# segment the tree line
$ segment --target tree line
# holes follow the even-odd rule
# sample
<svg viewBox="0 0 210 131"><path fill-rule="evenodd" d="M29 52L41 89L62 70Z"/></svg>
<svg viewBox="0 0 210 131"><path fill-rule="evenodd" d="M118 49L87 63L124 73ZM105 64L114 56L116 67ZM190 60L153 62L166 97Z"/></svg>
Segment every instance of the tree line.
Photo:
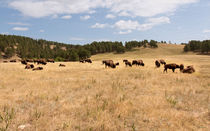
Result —
<svg viewBox="0 0 210 131"><path fill-rule="evenodd" d="M209 53L210 51L210 40L199 41L193 40L191 42L190 40L188 44L185 44L184 49L185 53L186 52L190 51L204 53L202 54Z"/></svg>
<svg viewBox="0 0 210 131"><path fill-rule="evenodd" d="M12 35L0 35L0 57L6 58L10 58L16 54L17 55L21 58L44 58L48 59L49 58L54 59L57 61L65 61L63 60L72 61L77 61L83 59L89 58L92 54L93 55L100 53L114 52L117 53L123 53L136 47L141 47L156 48L158 47L157 43L158 42L153 40L149 41L148 40L140 41L133 41L125 42L124 46L122 42L114 41L116 42L109 41L105 41L97 42L95 41L89 44L81 45L66 44L52 41L49 41L41 39L33 39L28 37Z"/></svg>

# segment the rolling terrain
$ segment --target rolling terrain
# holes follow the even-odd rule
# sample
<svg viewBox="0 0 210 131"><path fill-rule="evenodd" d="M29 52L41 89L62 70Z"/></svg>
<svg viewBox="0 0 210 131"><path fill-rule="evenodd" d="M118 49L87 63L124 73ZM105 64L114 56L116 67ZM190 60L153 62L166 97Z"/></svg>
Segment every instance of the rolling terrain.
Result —
<svg viewBox="0 0 210 131"><path fill-rule="evenodd" d="M118 54L108 53L95 55L91 57L93 63L63 62L67 67L57 67L61 62L53 63L49 63L45 66L43 71L39 71L25 70L23 65L19 63L0 63L0 130L19 130L23 128L26 130L130 130L209 130L210 120L210 56L201 55L197 55L193 53L183 53L184 45L179 45L159 44L159 48L155 49L145 48L136 48L129 52L122 54ZM163 64L160 68L156 68L154 63L156 59L164 59L168 63L174 63L194 66L196 72L192 74L183 74L177 69L174 74L170 69L167 73L163 73ZM134 59L141 59L145 62L145 67L126 67L122 61L124 59L131 61ZM106 59L111 59L121 64L115 69L105 68L101 61Z"/></svg>

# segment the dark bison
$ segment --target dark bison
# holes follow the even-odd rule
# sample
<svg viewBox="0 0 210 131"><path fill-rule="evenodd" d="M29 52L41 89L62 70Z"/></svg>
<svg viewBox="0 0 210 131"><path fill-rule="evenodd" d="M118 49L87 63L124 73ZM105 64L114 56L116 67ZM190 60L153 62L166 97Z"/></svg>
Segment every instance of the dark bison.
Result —
<svg viewBox="0 0 210 131"><path fill-rule="evenodd" d="M37 59L37 64L39 64L46 65L47 63L45 59L39 59L38 61Z"/></svg>
<svg viewBox="0 0 210 131"><path fill-rule="evenodd" d="M88 63L92 63L92 60L90 59L85 59L84 61Z"/></svg>
<svg viewBox="0 0 210 131"><path fill-rule="evenodd" d="M25 69L30 69L34 68L34 65L32 64L27 64L25 67Z"/></svg>
<svg viewBox="0 0 210 131"><path fill-rule="evenodd" d="M13 63L17 62L14 58L13 60L11 60L9 61Z"/></svg>
<svg viewBox="0 0 210 131"><path fill-rule="evenodd" d="M172 69L172 71L174 72L176 68L180 68L180 66L182 66L182 65L177 65L178 64L172 63L172 64L167 64L164 66L164 72L167 72L167 69ZM182 68L182 67L181 67Z"/></svg>
<svg viewBox="0 0 210 131"><path fill-rule="evenodd" d="M159 60L157 60L156 59L155 64L158 69L160 67L160 63Z"/></svg>
<svg viewBox="0 0 210 131"><path fill-rule="evenodd" d="M51 63L55 63L54 59L47 59L47 62Z"/></svg>
<svg viewBox="0 0 210 131"><path fill-rule="evenodd" d="M21 60L21 63L25 65L27 65L27 61L25 60Z"/></svg>
<svg viewBox="0 0 210 131"><path fill-rule="evenodd" d="M33 71L39 70L43 70L43 67L36 67L38 68L34 68Z"/></svg>
<svg viewBox="0 0 210 131"><path fill-rule="evenodd" d="M8 61L3 61L3 63L8 63Z"/></svg>
<svg viewBox="0 0 210 131"><path fill-rule="evenodd" d="M132 63L132 65L140 66L144 66L145 65L143 61L144 60L133 60Z"/></svg>
<svg viewBox="0 0 210 131"><path fill-rule="evenodd" d="M192 66L187 66L187 68L182 70L183 73L194 73L195 71L194 67Z"/></svg>
<svg viewBox="0 0 210 131"><path fill-rule="evenodd" d="M125 62L126 68L128 66L132 67L132 63L127 60L123 60L124 64Z"/></svg>
<svg viewBox="0 0 210 131"><path fill-rule="evenodd" d="M67 66L63 64L59 64L59 67L65 67Z"/></svg>
<svg viewBox="0 0 210 131"><path fill-rule="evenodd" d="M86 62L83 60L78 61L81 63L82 63Z"/></svg>
<svg viewBox="0 0 210 131"><path fill-rule="evenodd" d="M26 62L31 62L31 63L35 61L32 59L26 59Z"/></svg>

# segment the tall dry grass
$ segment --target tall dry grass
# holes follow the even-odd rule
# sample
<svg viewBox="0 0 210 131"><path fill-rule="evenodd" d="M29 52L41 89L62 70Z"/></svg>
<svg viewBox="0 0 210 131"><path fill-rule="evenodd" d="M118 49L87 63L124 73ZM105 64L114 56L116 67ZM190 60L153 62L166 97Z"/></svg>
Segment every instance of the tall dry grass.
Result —
<svg viewBox="0 0 210 131"><path fill-rule="evenodd" d="M210 92L210 56L201 56L193 54L183 54L182 50L183 46L167 45L160 45L159 49L136 49L128 53L119 55L115 54L101 54L92 57L94 63L90 64L84 64L76 62L64 63L67 67L63 68L58 67L59 63L44 65L44 70L34 72L30 70L25 70L23 65L19 63L14 64L8 63L0 63L0 130L20 130L21 125L26 130L205 130L209 130L210 120L210 112L209 114L210 104L209 98ZM193 65L197 71L193 74L183 74L176 70L176 73L169 72L163 74L163 67L156 69L153 61L160 58L164 58L168 63L174 62L178 64ZM135 59L143 59L145 63L145 67L125 67L122 61L125 58L130 60ZM120 66L115 69L105 69L101 62L104 59L111 59L120 62Z"/></svg>

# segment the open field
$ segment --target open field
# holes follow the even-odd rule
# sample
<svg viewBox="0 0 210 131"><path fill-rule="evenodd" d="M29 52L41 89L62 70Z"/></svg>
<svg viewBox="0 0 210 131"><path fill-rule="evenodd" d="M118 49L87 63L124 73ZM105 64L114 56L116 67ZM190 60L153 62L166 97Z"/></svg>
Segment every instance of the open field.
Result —
<svg viewBox="0 0 210 131"><path fill-rule="evenodd" d="M21 125L26 125L25 130L119 130L206 130L210 130L210 73L210 56L196 55L192 53L184 54L182 45L160 45L159 49L139 49L123 54L100 54L92 57L93 64L75 62L63 63L67 66L63 68L57 66L61 63L47 64L42 71L37 71L25 70L23 65L19 63L0 63L0 130L8 127L9 130L15 130L20 129ZM163 65L159 69L155 68L154 60L163 58L168 63L174 63L188 65L194 65L196 72L193 74L186 74L180 73L178 68L174 74L170 69L167 73L163 73ZM122 61L124 59L141 59L145 62L145 67L126 67ZM120 66L115 69L105 68L101 61L105 59L111 59L120 62Z"/></svg>

